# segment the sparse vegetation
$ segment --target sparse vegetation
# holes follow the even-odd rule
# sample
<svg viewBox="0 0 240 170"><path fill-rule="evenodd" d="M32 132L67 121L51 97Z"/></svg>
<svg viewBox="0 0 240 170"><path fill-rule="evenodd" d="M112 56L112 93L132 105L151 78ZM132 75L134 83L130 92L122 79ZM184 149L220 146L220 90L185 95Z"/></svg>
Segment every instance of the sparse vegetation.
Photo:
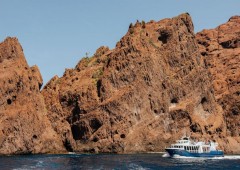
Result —
<svg viewBox="0 0 240 170"><path fill-rule="evenodd" d="M132 28L129 29L130 34L133 34L134 33L134 29Z"/></svg>
<svg viewBox="0 0 240 170"><path fill-rule="evenodd" d="M101 59L97 58L96 62L99 63L101 63Z"/></svg>
<svg viewBox="0 0 240 170"><path fill-rule="evenodd" d="M83 57L81 61L85 62L84 63L84 66L87 67L90 61L90 58L86 57L84 57L84 59Z"/></svg>
<svg viewBox="0 0 240 170"><path fill-rule="evenodd" d="M133 24L131 23L130 22L129 29L133 27Z"/></svg>
<svg viewBox="0 0 240 170"><path fill-rule="evenodd" d="M87 57L81 58L83 59L79 62L84 62L84 66L87 67L93 66L89 63L93 60L94 57L93 56L89 57L85 56Z"/></svg>
<svg viewBox="0 0 240 170"><path fill-rule="evenodd" d="M156 48L158 48L154 43L151 38L150 40L149 38L149 43Z"/></svg>
<svg viewBox="0 0 240 170"><path fill-rule="evenodd" d="M146 28L146 24L144 20L142 22L142 28L145 29Z"/></svg>
<svg viewBox="0 0 240 170"><path fill-rule="evenodd" d="M102 67L100 68L95 72L94 72L92 76L93 80L93 83L96 84L97 84L97 80L98 82L99 78L100 80L103 74L103 68Z"/></svg>
<svg viewBox="0 0 240 170"><path fill-rule="evenodd" d="M130 34L133 34L134 32L133 24L131 23L130 22L129 29Z"/></svg>

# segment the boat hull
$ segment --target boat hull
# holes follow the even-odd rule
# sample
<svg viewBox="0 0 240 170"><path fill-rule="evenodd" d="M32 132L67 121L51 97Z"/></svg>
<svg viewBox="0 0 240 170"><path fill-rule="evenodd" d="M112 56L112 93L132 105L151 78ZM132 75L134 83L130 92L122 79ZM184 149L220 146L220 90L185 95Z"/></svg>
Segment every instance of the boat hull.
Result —
<svg viewBox="0 0 240 170"><path fill-rule="evenodd" d="M187 157L223 157L224 155L223 151L219 150L213 151L211 151L207 153L192 153L185 150L179 149L168 148L164 150L166 150L166 152L171 156L169 157L174 157L176 155Z"/></svg>

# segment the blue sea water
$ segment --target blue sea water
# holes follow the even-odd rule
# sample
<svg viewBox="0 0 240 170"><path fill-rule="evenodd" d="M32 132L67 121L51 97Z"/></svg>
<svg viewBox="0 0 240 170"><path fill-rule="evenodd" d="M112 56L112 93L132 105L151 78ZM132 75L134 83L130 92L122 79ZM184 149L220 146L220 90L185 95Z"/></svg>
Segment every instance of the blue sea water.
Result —
<svg viewBox="0 0 240 170"><path fill-rule="evenodd" d="M120 154L122 155L114 154L68 154L64 155L30 155L8 156L0 156L0 169L6 170L11 169L19 170L32 169L37 169L50 170L52 169L69 170L81 169L86 170L96 169L101 170L119 170L123 169L130 170L139 170L176 169L199 169L197 170L206 169L240 169L240 156L229 155L222 158L213 158L209 159L203 158L169 158L165 157L161 154Z"/></svg>

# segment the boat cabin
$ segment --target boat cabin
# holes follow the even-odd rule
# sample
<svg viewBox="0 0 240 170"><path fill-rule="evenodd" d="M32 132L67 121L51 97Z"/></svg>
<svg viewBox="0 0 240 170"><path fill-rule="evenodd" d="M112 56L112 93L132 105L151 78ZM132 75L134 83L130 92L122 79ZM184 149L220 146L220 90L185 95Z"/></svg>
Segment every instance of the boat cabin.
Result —
<svg viewBox="0 0 240 170"><path fill-rule="evenodd" d="M217 146L212 142L208 144L207 144L204 142L195 142L191 141L189 137L184 137L182 138L180 139L182 140L177 140L176 143L171 145L170 148L174 149L185 150L191 153L207 153L211 151L209 150L216 150L215 146Z"/></svg>

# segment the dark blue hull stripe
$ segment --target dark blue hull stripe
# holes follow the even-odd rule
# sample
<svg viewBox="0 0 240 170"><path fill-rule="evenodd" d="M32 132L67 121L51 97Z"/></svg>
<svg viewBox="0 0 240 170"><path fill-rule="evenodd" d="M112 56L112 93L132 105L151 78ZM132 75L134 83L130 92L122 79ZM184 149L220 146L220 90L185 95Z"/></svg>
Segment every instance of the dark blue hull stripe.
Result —
<svg viewBox="0 0 240 170"><path fill-rule="evenodd" d="M222 151L215 150L217 151L211 151L207 153L192 153L185 150L173 149L165 149L170 156L173 157L174 155L178 155L188 157L220 157L224 156L224 155L223 151Z"/></svg>

